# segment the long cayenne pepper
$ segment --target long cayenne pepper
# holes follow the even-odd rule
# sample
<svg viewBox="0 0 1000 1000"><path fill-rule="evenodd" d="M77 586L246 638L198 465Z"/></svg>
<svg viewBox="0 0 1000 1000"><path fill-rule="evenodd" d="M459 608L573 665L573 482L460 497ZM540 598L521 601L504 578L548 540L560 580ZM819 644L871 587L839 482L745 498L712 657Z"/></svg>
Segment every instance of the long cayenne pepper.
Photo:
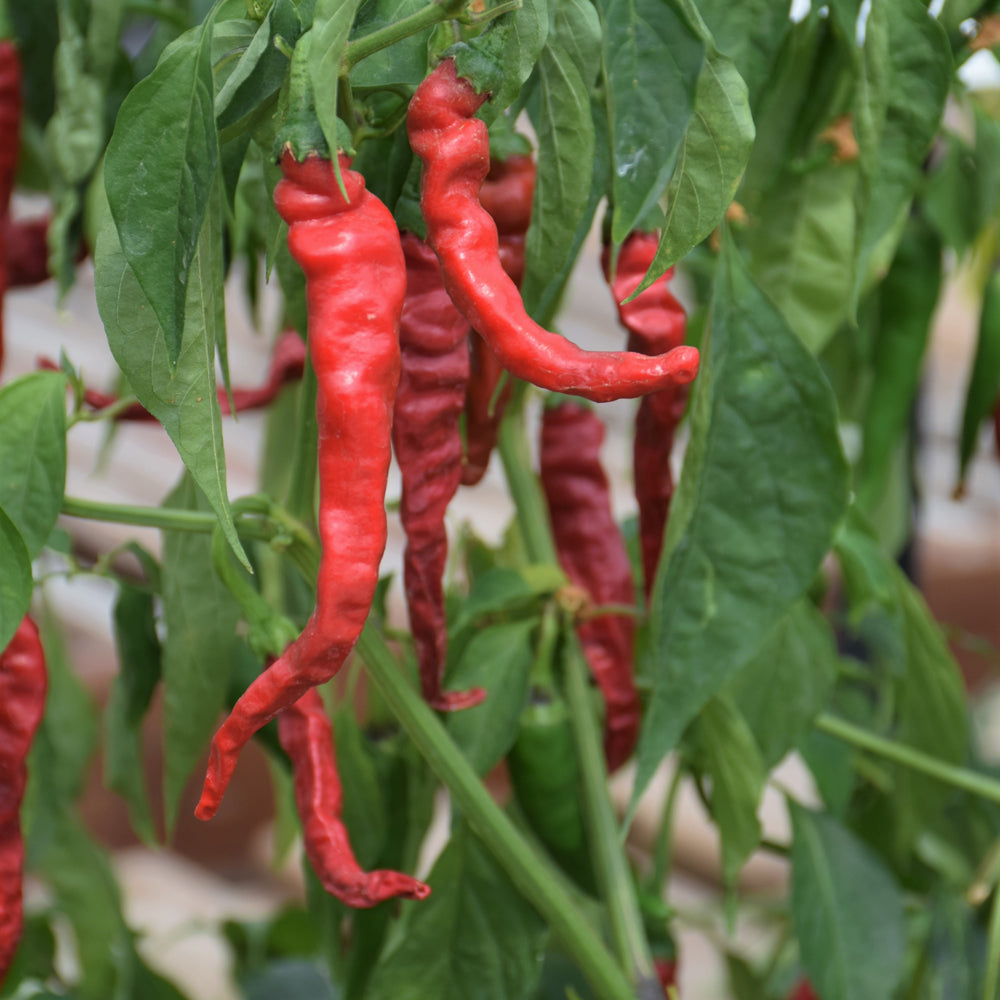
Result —
<svg viewBox="0 0 1000 1000"><path fill-rule="evenodd" d="M567 399L544 409L540 443L540 473L559 561L571 581L586 591L594 605L633 605L635 601L633 578L624 540L613 516L609 484L600 461L600 449L604 436L603 422L591 408ZM638 734L641 710L633 675L635 619L626 614L597 616L580 622L577 631L589 667L602 693L605 705L605 755L609 771L617 768L632 754Z"/></svg>
<svg viewBox="0 0 1000 1000"><path fill-rule="evenodd" d="M459 419L464 405L469 372L468 323L454 307L444 287L436 257L428 245L412 233L402 233L401 242L406 263L407 287L400 323L401 375L395 403L392 437L402 481L400 516L405 533L404 582L410 624L415 644L424 698L437 710L450 711L472 706L484 700L485 690L478 688L463 692L443 692L441 684L447 649L443 580L448 548L445 520L446 508L456 493L461 479L462 447Z"/></svg>
<svg viewBox="0 0 1000 1000"><path fill-rule="evenodd" d="M327 891L352 908L367 908L394 897L425 899L430 893L430 888L418 880L404 874L390 870L363 871L355 859L342 818L342 788L337 770L331 723L319 692L310 688L298 701L281 712L278 717L278 731L280 743L292 762L295 800L302 824L304 848L318 879Z"/></svg>
<svg viewBox="0 0 1000 1000"><path fill-rule="evenodd" d="M216 813L243 744L273 717L296 702L309 689L336 675L357 641L374 597L387 532L384 499L391 454L390 431L400 363L398 331L406 284L405 264L395 223L388 209L366 189L364 179L342 155L339 167L348 198L339 189L332 162L312 154L299 163L287 148L281 159L283 177L273 195L279 214L289 225L289 249L306 274L310 355L318 380L317 407L320 499L318 527L322 549L315 609L299 638L247 688L213 739L207 775L196 815L206 820Z"/></svg>
<svg viewBox="0 0 1000 1000"><path fill-rule="evenodd" d="M26 761L34 735L43 714L47 684L44 652L35 623L27 615L0 656L0 984L4 980L18 946L23 928L23 912L22 895L24 848L20 824L20 808L27 780Z"/></svg>
<svg viewBox="0 0 1000 1000"><path fill-rule="evenodd" d="M650 597L660 556L674 485L670 461L674 436L685 411L689 392L688 386L675 383L642 398L635 419L633 446L634 489L638 506L640 543L646 598ZM683 344L686 328L686 312L668 288L673 269L660 277L634 299L625 301L638 287L655 258L659 238L654 233L633 232L621 247L614 278L610 274L610 250L606 247L601 259L605 275L611 287L621 323L629 333L628 350L649 355L661 355Z"/></svg>
<svg viewBox="0 0 1000 1000"><path fill-rule="evenodd" d="M418 87L408 109L407 124L411 147L424 163L420 206L427 226L427 239L439 258L447 290L459 310L488 343L503 366L515 376L551 390L578 395L596 401L640 396L676 382L689 383L697 373L698 351L684 346L657 358L626 352L588 352L536 324L526 314L520 294L500 263L496 224L479 202L479 190L490 166L487 127L473 116L487 98L475 92L470 82L457 76L453 59L445 59Z"/></svg>

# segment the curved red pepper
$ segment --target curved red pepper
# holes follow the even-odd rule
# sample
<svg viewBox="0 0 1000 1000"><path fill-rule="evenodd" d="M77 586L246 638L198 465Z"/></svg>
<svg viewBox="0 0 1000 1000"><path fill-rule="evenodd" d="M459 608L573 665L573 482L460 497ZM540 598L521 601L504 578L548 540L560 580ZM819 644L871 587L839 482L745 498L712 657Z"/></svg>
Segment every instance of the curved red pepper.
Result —
<svg viewBox="0 0 1000 1000"><path fill-rule="evenodd" d="M459 310L487 342L510 373L547 389L579 395L597 401L639 396L670 384L690 382L697 373L698 351L684 346L656 359L628 352L587 352L535 323L527 316L517 288L501 267L496 226L479 201L479 191L490 165L486 124L472 117L487 97L476 94L469 82L457 76L453 60L447 58L420 84L410 104L407 121L411 147L424 163L421 204L429 241L441 263L446 287Z"/></svg>
<svg viewBox="0 0 1000 1000"><path fill-rule="evenodd" d="M400 363L398 330L406 283L405 264L395 223L387 208L365 188L364 178L341 156L341 174L349 200L339 190L331 162L312 155L299 164L287 150L281 160L284 177L274 192L277 211L289 225L289 249L306 274L310 354L316 373L320 503L318 524L322 550L315 609L299 638L247 688L213 739L208 771L196 815L205 820L215 814L235 766L240 749L258 729L313 687L336 675L356 642L372 605L387 534L384 497L390 461L390 431Z"/></svg>
<svg viewBox="0 0 1000 1000"><path fill-rule="evenodd" d="M44 652L35 623L26 615L0 658L0 984L8 971L19 943L23 927L22 896L24 850L19 815L27 779L26 761L35 732L43 715L47 684Z"/></svg>
<svg viewBox="0 0 1000 1000"><path fill-rule="evenodd" d="M316 689L310 689L294 704L285 709L278 717L279 739L293 766L295 801L302 822L304 849L319 880L326 890L347 905L356 908L367 908L394 897L424 900L430 893L430 888L419 880L392 870L363 871L352 852L347 831L342 821L342 790L336 764L332 727L321 697Z"/></svg>
<svg viewBox="0 0 1000 1000"><path fill-rule="evenodd" d="M540 444L540 475L549 511L559 562L571 581L587 591L595 605L635 605L632 573L624 541L613 516L609 485L599 458L605 427L595 412L583 405L566 402L544 410ZM633 677L635 619L625 615L604 615L581 622L576 630L591 670L605 701L605 753L609 770L613 770L626 761L634 748L640 724L640 703Z"/></svg>
<svg viewBox="0 0 1000 1000"><path fill-rule="evenodd" d="M639 530L646 597L650 595L660 557L674 484L670 461L675 432L685 412L689 391L686 385L672 385L642 398L636 415L633 442L634 487L639 513ZM606 247L601 258L604 272L611 286L621 323L629 333L628 349L648 355L661 355L683 344L686 328L686 313L668 287L674 270L665 273L633 300L624 302L640 284L655 257L658 241L656 234L636 232L630 235L621 247L614 278L609 277L610 251Z"/></svg>
<svg viewBox="0 0 1000 1000"><path fill-rule="evenodd" d="M440 688L448 645L442 581L448 552L445 518L447 506L457 491L461 477L462 447L459 420L464 404L469 373L468 324L452 304L443 284L437 260L429 246L413 234L404 233L401 238L407 273L407 289L400 322L401 374L396 398L392 437L402 480L400 514L407 541L404 556L404 583L410 623L418 660L423 696L435 708L446 712L479 704L487 694L481 687L464 692L445 692Z"/></svg>

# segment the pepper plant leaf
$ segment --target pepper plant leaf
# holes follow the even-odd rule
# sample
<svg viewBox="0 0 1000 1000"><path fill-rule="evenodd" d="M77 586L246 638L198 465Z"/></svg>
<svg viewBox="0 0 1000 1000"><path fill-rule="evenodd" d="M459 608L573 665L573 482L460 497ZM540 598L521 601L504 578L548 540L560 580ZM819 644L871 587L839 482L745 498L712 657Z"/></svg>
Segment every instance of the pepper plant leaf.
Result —
<svg viewBox="0 0 1000 1000"><path fill-rule="evenodd" d="M838 437L836 401L818 365L753 281L735 249L726 239L718 264L708 333L692 406L692 435L668 525L664 551L651 600L652 626L648 656L653 687L638 746L638 772L631 809L665 754L674 747L687 724L728 679L749 662L772 629L807 588L830 544L847 502L847 468Z"/></svg>
<svg viewBox="0 0 1000 1000"><path fill-rule="evenodd" d="M318 0L313 18L307 64L315 105L315 114L329 149L336 150L341 146L338 140L338 75L340 71L340 61L347 44L351 27L361 0Z"/></svg>
<svg viewBox="0 0 1000 1000"><path fill-rule="evenodd" d="M24 616L29 610L33 584L30 559L23 538L15 525L0 505L0 545L4 554L0 564L0 648L6 648Z"/></svg>

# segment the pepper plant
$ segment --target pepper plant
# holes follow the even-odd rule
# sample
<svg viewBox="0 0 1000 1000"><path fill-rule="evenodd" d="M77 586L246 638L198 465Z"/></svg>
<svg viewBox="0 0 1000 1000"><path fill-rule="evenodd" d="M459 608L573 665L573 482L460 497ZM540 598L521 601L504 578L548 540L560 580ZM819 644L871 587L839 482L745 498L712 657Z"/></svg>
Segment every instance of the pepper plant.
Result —
<svg viewBox="0 0 1000 1000"><path fill-rule="evenodd" d="M85 384L68 338L61 358L0 386L0 997L182 997L127 927L107 856L81 823L76 803L98 744L107 785L126 800L135 832L148 843L169 842L185 785L205 782L197 815L210 821L251 737L269 753L277 814L303 832L307 900L263 924L226 927L242 995L370 1000L489 995L500 1000L672 998L691 990L675 937L705 917L678 903L668 886L677 788L694 787L719 835L718 935L735 1000L996 999L1000 986L1000 776L981 758L956 662L912 575L915 409L941 282L961 262L981 292L982 318L954 460L961 492L990 418L1000 427L999 104L963 84L962 64L1000 40L1000 15L980 0L740 0L0 0L0 290L46 281L62 297L88 267L121 386L114 395ZM63 489L77 425L155 419L177 448L185 475L159 508L108 505ZM18 674L51 575L99 574L113 586L117 679L98 720L46 614L47 696L33 652L30 686ZM255 316L267 282L283 304L272 371L251 390L230 385L223 288L241 279ZM635 418L635 516L617 525L600 459L603 402L641 396ZM559 334L570 274L593 266L621 320L601 352L584 352ZM449 502L481 479L492 455L516 511L500 545L445 528ZM268 448L254 496L229 496L222 417L249 407L266 409ZM773 768L794 751L813 775L815 798L778 786L791 818L788 842L764 839L756 812ZM676 768L649 865L635 866L622 845L644 791L669 754ZM134 543L85 559L73 541L86 519L161 529L157 552ZM740 886L740 870L761 849L787 861L788 898L762 909ZM163 802L152 805L137 742L157 691L163 691ZM403 580L378 575L394 498L385 496L391 446L402 471ZM448 836L428 874L415 872L439 786L449 790ZM769 933L769 950L745 953L727 931L744 907ZM12 188L48 196L49 220L27 223L8 207ZM607 794L608 771L632 760L632 799L620 817ZM25 869L47 884L46 904L19 917ZM387 592L403 585L408 627L387 616ZM482 778L501 768L510 791L491 795ZM603 244L603 276L584 243L595 230ZM56 961L54 927L77 958ZM351 694L362 676L369 692L362 712Z"/></svg>

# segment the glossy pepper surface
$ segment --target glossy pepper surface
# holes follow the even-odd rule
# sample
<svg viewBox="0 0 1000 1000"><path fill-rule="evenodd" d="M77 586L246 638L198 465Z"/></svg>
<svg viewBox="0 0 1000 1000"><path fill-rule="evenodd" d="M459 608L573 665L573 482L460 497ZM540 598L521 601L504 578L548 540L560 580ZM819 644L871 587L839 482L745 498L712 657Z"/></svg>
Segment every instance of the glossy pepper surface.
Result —
<svg viewBox="0 0 1000 1000"><path fill-rule="evenodd" d="M22 893L24 850L20 824L20 810L27 779L26 761L34 735L43 714L47 683L44 652L37 628L30 617L25 617L0 657L0 984L8 971L19 943L23 927Z"/></svg>
<svg viewBox="0 0 1000 1000"><path fill-rule="evenodd" d="M249 686L215 735L203 792L195 814L204 820L214 815L235 766L239 750L258 729L314 686L329 680L340 669L361 633L374 597L387 532L384 497L391 455L390 432L400 364L398 330L406 283L405 264L395 223L387 208L366 189L363 177L341 156L341 172L348 199L339 191L332 162L312 155L299 164L288 150L281 159L283 177L274 194L278 214L289 224L289 249L306 274L310 356L317 378L318 463L320 495L318 529L322 548L315 608L300 637Z"/></svg>
<svg viewBox="0 0 1000 1000"><path fill-rule="evenodd" d="M441 684L447 649L443 580L448 548L445 518L447 507L457 491L461 479L462 445L459 420L464 406L469 371L468 324L453 305L443 285L437 260L429 246L415 235L404 232L401 242L406 263L407 289L400 322L401 376L396 398L392 437L402 481L400 516L406 536L404 579L407 607L418 660L423 696L438 710L455 710L475 705L485 697L485 691L443 692Z"/></svg>
<svg viewBox="0 0 1000 1000"><path fill-rule="evenodd" d="M462 472L462 485L474 485L483 479L498 438L500 422L511 394L513 384L510 378L504 378L504 369L489 346L474 329L470 334L470 373L465 405L465 449ZM534 160L528 155L514 155L492 164L480 192L480 202L497 224L500 263L506 273L519 289L524 275L526 234L530 223L536 172Z"/></svg>
<svg viewBox="0 0 1000 1000"><path fill-rule="evenodd" d="M356 860L342 818L342 790L336 764L332 727L321 697L316 689L309 689L298 701L281 712L278 718L279 741L292 762L295 800L302 824L304 849L318 879L327 891L352 908L367 908L393 897L424 899L430 894L430 888L420 881L401 873L389 870L363 871Z"/></svg>
<svg viewBox="0 0 1000 1000"><path fill-rule="evenodd" d="M540 473L559 561L571 581L588 592L593 605L635 605L632 573L624 541L613 516L609 484L599 458L604 434L603 423L590 407L568 401L544 409L540 446ZM590 669L603 695L605 706L605 755L609 770L619 767L630 755L637 739L640 720L640 704L633 677L634 619L627 615L602 615L580 622L577 632Z"/></svg>
<svg viewBox="0 0 1000 1000"><path fill-rule="evenodd" d="M16 46L11 40L0 40L0 239L4 244L0 249L0 367L2 369L4 350L3 309L3 297L9 282L7 271L6 224L9 213L9 204L15 181L19 144L22 99L21 88L21 60Z"/></svg>
<svg viewBox="0 0 1000 1000"><path fill-rule="evenodd" d="M447 289L458 309L487 342L505 368L512 374L547 389L578 395L597 401L639 396L677 382L690 382L697 374L698 352L685 346L658 358L623 352L590 352L539 326L527 316L519 292L500 264L497 227L479 200L479 191L489 168L489 146L486 124L472 117L487 97L476 94L469 82L457 76L453 60L447 58L420 84L409 106L407 124L411 147L424 163L420 206L427 226L427 238L439 258Z"/></svg>
<svg viewBox="0 0 1000 1000"><path fill-rule="evenodd" d="M633 479L639 515L639 532L646 597L650 595L659 561L674 485L670 461L675 432L685 412L689 391L688 386L675 384L642 398L635 419L633 446ZM625 301L637 288L654 260L658 243L657 234L636 232L628 237L621 248L614 277L610 276L610 252L606 247L601 260L605 275L610 284L621 323L629 333L628 350L650 355L662 355L683 344L686 328L686 312L668 288L673 269L660 277L633 300Z"/></svg>

